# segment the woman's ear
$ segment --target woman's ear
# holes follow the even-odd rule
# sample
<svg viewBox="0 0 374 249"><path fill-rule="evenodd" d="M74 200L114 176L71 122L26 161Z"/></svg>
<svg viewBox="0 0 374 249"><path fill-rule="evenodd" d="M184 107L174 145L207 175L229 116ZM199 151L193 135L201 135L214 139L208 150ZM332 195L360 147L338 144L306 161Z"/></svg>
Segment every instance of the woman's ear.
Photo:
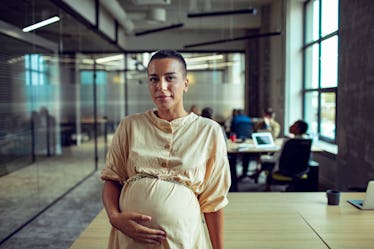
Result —
<svg viewBox="0 0 374 249"><path fill-rule="evenodd" d="M189 81L187 77L185 80L185 81L184 85L185 84L184 88L184 92L187 92L188 90L189 85Z"/></svg>

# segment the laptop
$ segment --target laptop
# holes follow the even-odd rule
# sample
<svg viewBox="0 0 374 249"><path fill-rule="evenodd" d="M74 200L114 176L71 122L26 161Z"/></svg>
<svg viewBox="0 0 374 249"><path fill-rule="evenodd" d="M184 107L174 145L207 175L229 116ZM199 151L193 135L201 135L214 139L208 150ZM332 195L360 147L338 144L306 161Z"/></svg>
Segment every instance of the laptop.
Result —
<svg viewBox="0 0 374 249"><path fill-rule="evenodd" d="M373 209L374 211L374 181L369 181L366 191L366 195L364 200L348 200L346 201L358 208L364 210L368 210Z"/></svg>
<svg viewBox="0 0 374 249"><path fill-rule="evenodd" d="M252 133L252 139L254 143L257 148L277 148L277 147L274 142L272 135L270 132L254 132L256 133Z"/></svg>

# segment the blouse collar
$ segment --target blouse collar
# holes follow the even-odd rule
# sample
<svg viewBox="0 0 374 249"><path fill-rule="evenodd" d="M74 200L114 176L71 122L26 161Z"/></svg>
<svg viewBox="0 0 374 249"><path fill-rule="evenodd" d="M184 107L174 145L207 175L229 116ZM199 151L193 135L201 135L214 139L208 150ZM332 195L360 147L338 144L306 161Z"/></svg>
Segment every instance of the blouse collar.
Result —
<svg viewBox="0 0 374 249"><path fill-rule="evenodd" d="M192 122L194 120L198 118L198 116L194 113L192 112L185 116L169 121L159 118L155 113L156 109L151 109L153 110L148 110L146 113L147 116L157 127L161 128L170 127L174 127L176 128Z"/></svg>

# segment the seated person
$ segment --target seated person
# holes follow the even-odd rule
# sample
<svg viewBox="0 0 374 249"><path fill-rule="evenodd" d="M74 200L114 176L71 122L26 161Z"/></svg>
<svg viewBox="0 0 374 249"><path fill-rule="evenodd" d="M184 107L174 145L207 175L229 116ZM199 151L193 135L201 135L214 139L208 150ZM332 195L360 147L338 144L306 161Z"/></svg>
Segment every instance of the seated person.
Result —
<svg viewBox="0 0 374 249"><path fill-rule="evenodd" d="M209 119L213 119L213 109L209 107L206 107L202 109L201 116Z"/></svg>
<svg viewBox="0 0 374 249"><path fill-rule="evenodd" d="M288 139L295 138L308 138L309 136L307 135L308 125L305 121L301 120L298 120L292 124L289 128L289 132L290 132L289 136L284 139L282 147L280 150L271 155L262 155L260 159L261 168L253 175L252 174L251 178L255 178L256 183L261 172L266 170L267 171L272 172L270 171L276 170L276 166L281 154L283 146Z"/></svg>
<svg viewBox="0 0 374 249"><path fill-rule="evenodd" d="M275 114L271 108L267 108L269 109L264 110L263 116L263 120L257 123L254 128L254 131L258 132L261 131L267 131L271 132L274 139L275 139L279 136L280 132L280 124L276 121L275 120Z"/></svg>
<svg viewBox="0 0 374 249"><path fill-rule="evenodd" d="M249 138L252 131L251 119L246 115L244 114L243 110L239 109L237 110L236 111L236 115L232 118L230 128L230 132L236 134L236 137L239 138ZM245 131L243 131L239 126L239 124L243 124L244 123L248 124L247 128L249 129Z"/></svg>
<svg viewBox="0 0 374 249"><path fill-rule="evenodd" d="M250 138L250 137L252 133L252 125L250 117L249 117L244 114L243 110L239 109L235 109L235 116L233 111L233 115L234 115L231 121L230 129L230 133L236 135L236 138L241 139L243 142L246 138ZM242 162L243 172L242 176L246 176L247 172L250 159L249 155L242 154L244 155L241 155Z"/></svg>

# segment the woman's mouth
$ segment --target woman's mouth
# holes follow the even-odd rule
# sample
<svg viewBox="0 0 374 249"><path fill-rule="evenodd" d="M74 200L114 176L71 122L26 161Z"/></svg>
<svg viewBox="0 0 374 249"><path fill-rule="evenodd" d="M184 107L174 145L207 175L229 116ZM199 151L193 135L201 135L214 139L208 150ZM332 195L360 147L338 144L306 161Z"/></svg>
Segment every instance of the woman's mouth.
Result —
<svg viewBox="0 0 374 249"><path fill-rule="evenodd" d="M172 96L166 95L158 95L160 96L156 96L156 100L157 99L163 100L168 98Z"/></svg>

